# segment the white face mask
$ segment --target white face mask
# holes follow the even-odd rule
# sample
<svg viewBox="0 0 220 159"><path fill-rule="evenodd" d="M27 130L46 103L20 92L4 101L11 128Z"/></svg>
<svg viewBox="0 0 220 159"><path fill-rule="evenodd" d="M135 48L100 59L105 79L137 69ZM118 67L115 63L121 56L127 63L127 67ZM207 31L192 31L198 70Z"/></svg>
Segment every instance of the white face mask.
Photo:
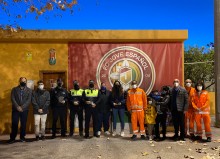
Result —
<svg viewBox="0 0 220 159"><path fill-rule="evenodd" d="M201 91L202 90L202 86L197 86L198 91Z"/></svg>
<svg viewBox="0 0 220 159"><path fill-rule="evenodd" d="M148 101L148 104L152 104L152 101Z"/></svg>
<svg viewBox="0 0 220 159"><path fill-rule="evenodd" d="M44 88L44 85L40 85L37 87L41 90L45 89Z"/></svg>
<svg viewBox="0 0 220 159"><path fill-rule="evenodd" d="M137 85L135 84L131 86L133 87L132 88L136 89L137 87Z"/></svg>
<svg viewBox="0 0 220 159"><path fill-rule="evenodd" d="M179 83L175 82L174 85L176 87L180 86L179 85Z"/></svg>
<svg viewBox="0 0 220 159"><path fill-rule="evenodd" d="M191 83L186 83L186 87L191 87Z"/></svg>

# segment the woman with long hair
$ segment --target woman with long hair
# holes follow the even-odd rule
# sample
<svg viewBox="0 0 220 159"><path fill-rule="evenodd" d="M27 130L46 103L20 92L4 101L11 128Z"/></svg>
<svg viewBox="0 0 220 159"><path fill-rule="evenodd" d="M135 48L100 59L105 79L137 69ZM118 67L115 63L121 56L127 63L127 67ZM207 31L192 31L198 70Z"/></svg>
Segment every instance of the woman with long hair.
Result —
<svg viewBox="0 0 220 159"><path fill-rule="evenodd" d="M113 119L113 131L112 136L115 136L116 135L116 131L117 117L119 115L121 126L121 131L120 136L124 137L124 119L125 105L125 101L123 89L121 85L120 81L116 80L114 83L112 90L112 97L111 99L112 103Z"/></svg>

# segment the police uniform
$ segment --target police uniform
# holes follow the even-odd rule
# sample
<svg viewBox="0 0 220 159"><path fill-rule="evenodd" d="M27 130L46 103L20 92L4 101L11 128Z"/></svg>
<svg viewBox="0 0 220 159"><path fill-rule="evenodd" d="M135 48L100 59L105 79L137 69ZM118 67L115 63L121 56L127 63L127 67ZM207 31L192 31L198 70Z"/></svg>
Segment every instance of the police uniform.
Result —
<svg viewBox="0 0 220 159"><path fill-rule="evenodd" d="M79 124L79 133L81 137L83 134L83 104L82 97L84 90L82 89L77 90L73 89L70 90L69 102L70 116L70 136L72 136L73 135L75 126L74 127L75 117L77 113Z"/></svg>
<svg viewBox="0 0 220 159"><path fill-rule="evenodd" d="M98 99L99 90L97 89L85 89L85 91L83 93L83 99L85 103L85 137L88 138L89 136L89 129L90 119L92 115L93 125L93 130L94 136L97 136L97 130L98 132L97 128L98 126L97 119L98 121L97 116L98 116L97 109L96 107L92 107L92 104L87 104L86 101L89 101L95 104L96 104L96 103Z"/></svg>
<svg viewBox="0 0 220 159"><path fill-rule="evenodd" d="M61 129L61 136L66 136L66 122L67 110L68 94L67 90L64 88L60 88L56 87L56 88L52 90L51 95L51 105L53 113L53 120L52 129L53 137L57 136L56 135L56 124L59 116L60 119ZM62 103L62 101L65 101L65 103Z"/></svg>

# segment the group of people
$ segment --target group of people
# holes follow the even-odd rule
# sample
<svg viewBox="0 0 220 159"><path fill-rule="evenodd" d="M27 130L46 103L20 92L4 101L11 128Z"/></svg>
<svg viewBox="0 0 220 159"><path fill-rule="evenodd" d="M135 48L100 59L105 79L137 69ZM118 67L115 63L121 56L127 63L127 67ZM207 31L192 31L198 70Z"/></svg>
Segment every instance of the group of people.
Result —
<svg viewBox="0 0 220 159"><path fill-rule="evenodd" d="M30 104L32 103L34 116L36 140L45 139L45 130L48 111L51 105L53 118L52 129L52 138L56 138L58 117L60 119L61 131L61 136L66 137L66 130L67 109L70 109L70 115L69 136L73 136L75 132L75 119L77 114L79 129L79 135L86 138L90 138L89 130L91 117L93 124L93 136L100 137L103 128L105 134L115 136L117 135L116 131L117 119L119 116L121 129L119 135L123 137L125 136L124 129L124 116L126 108L130 114L133 134L131 138L133 140L137 139L137 135L140 131L141 139L146 139L146 133L151 141L153 138L158 141L166 139L166 129L167 113L169 110L172 114L172 118L175 132L173 139L185 140L185 136L188 132L187 124L189 126L190 138L201 140L202 138L202 132L201 119L203 119L206 133L207 141L211 141L210 117L209 113L210 109L208 92L205 90L204 83L200 81L196 84L195 89L191 87L192 81L187 79L185 88L181 87L179 79L175 79L173 83L173 87L166 86L162 87L162 92L154 91L147 97L146 92L142 89L138 87L137 81L133 80L131 83L131 87L128 91L124 92L121 84L119 80L115 81L111 90L111 91L107 89L105 83L101 83L101 87L100 90L96 89L94 80L90 80L88 84L88 88L84 90L80 88L79 81L75 80L73 82L73 88L69 92L64 88L62 79L57 79L57 86L50 91L50 92L44 89L44 82L40 80L37 84L37 89L33 91L27 87L27 80L24 76L19 79L20 84L12 89L11 95L12 107L12 128L9 143L13 143L16 138L18 130L18 124L20 120L20 141L25 142L27 116ZM113 131L110 133L109 127L110 117L112 113ZM159 129L161 125L163 137L161 139ZM194 122L195 120L197 130L195 134L194 130ZM84 114L85 112L85 124L83 126Z"/></svg>

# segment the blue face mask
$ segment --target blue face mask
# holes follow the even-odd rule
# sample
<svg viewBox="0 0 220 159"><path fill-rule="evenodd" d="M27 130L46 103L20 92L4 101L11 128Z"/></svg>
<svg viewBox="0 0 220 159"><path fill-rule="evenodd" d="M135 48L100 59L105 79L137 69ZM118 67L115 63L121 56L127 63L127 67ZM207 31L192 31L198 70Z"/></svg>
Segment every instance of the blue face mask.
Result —
<svg viewBox="0 0 220 159"><path fill-rule="evenodd" d="M106 87L105 86L101 86L101 90L104 91L106 91Z"/></svg>

